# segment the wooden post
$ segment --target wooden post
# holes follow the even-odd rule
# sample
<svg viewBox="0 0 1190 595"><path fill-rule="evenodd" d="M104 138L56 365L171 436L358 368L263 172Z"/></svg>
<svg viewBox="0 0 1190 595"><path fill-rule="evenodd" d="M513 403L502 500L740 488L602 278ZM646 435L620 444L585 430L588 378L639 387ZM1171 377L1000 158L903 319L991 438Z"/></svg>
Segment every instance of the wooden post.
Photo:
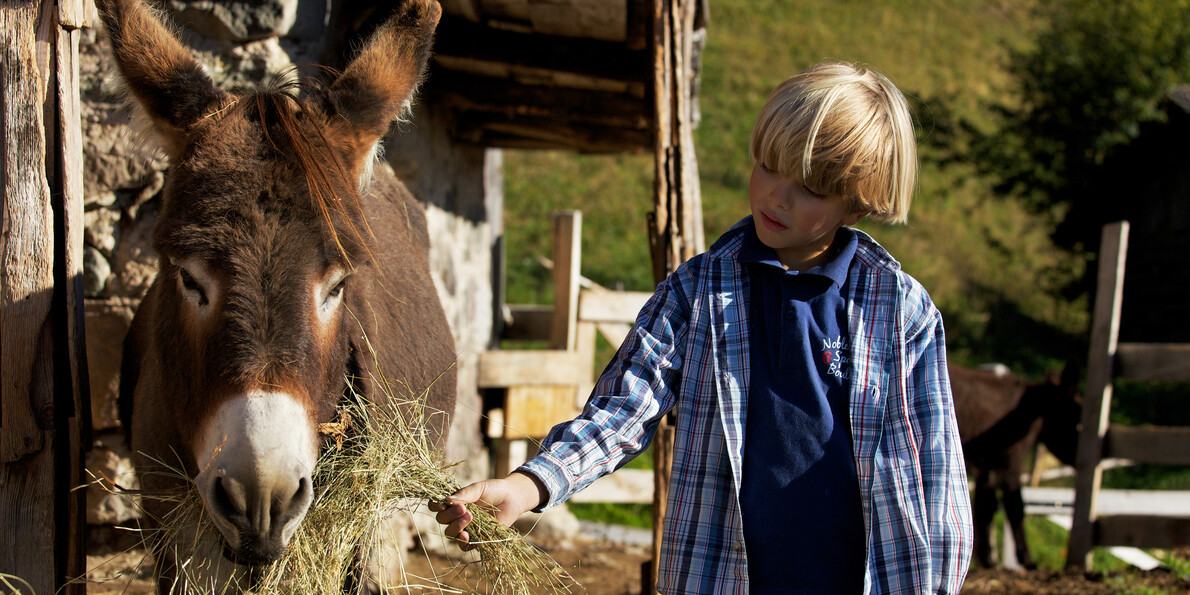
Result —
<svg viewBox="0 0 1190 595"><path fill-rule="evenodd" d="M1103 476L1099 464L1102 457L1112 394L1112 377L1119 328L1129 227L1128 222L1118 222L1104 227L1099 254L1098 281L1093 314L1082 422L1076 457L1077 476L1071 531L1069 538L1066 566L1070 568L1088 568L1094 538L1093 533L1096 514L1096 496Z"/></svg>
<svg viewBox="0 0 1190 595"><path fill-rule="evenodd" d="M579 353L583 360L574 365L566 366L568 382L564 384L531 384L520 382L507 384L504 402L504 431L494 454L494 475L502 478L534 454L529 448L526 437L541 438L553 423L573 417L579 410L578 401L581 390L589 390L592 383L593 329L585 330L578 324L579 285L581 265L581 211L568 210L555 213L552 219L552 275L555 303L551 317L549 346L551 350ZM542 352L535 352L532 358L541 362ZM481 385L488 380L480 378Z"/></svg>
<svg viewBox="0 0 1190 595"><path fill-rule="evenodd" d="M703 250L703 239L699 186L694 146L691 85L693 80L693 31L700 0L653 0L652 36L654 74L653 91L655 114L655 183L654 210L648 215L648 231L655 281L661 282L682 263ZM662 537L672 458L674 429L668 417L660 423L653 443L655 484L653 511L653 556L642 576L642 593L656 592Z"/></svg>
<svg viewBox="0 0 1190 595"><path fill-rule="evenodd" d="M89 402L86 379L81 288L82 266L82 156L77 63L78 28L89 25L90 13L82 0L40 1L0 0L0 102L4 123L0 133L0 172L2 179L3 234L0 238L0 379L0 511L0 573L19 578L14 585L21 593L85 593L85 585L68 583L85 572L83 492L72 489L81 483L83 451L89 443Z"/></svg>

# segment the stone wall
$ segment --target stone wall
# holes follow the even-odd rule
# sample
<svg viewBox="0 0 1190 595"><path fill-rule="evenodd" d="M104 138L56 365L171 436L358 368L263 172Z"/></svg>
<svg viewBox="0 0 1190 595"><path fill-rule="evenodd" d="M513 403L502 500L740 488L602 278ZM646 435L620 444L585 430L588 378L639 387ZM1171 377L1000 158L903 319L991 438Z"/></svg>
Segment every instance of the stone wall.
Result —
<svg viewBox="0 0 1190 595"><path fill-rule="evenodd" d="M135 487L126 461L116 405L122 341L139 300L154 278L157 264L150 242L167 164L151 140L135 133L133 110L125 103L102 31L88 30L80 47L85 157L85 283L87 350L96 443L87 465L92 471L104 473L126 487ZM449 124L429 106L417 106L412 122L400 125L386 141L386 157L414 193L426 202L432 242L431 259L435 282L453 329L459 355L459 399L447 454L449 459L474 461L459 468L460 482L487 476L479 428L480 400L475 387L475 370L479 352L487 347L492 335L492 247L497 240L502 200L501 152L454 144L448 136ZM278 75L292 75L294 64L317 63L327 48L329 22L352 22L350 3L296 0L171 0L164 3L165 13L181 25L180 32L221 88L250 87ZM93 524L125 521L133 510L98 491L89 497L89 519Z"/></svg>

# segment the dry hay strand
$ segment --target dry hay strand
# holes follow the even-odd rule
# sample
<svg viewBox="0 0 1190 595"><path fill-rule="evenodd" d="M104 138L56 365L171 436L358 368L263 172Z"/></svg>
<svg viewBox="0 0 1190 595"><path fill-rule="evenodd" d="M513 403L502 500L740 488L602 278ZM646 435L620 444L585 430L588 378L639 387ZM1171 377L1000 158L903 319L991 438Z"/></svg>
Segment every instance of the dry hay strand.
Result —
<svg viewBox="0 0 1190 595"><path fill-rule="evenodd" d="M442 413L425 411L425 392L415 397L404 391L398 393L386 379L379 379L387 398L383 404L369 403L356 393L340 407L339 421L319 427L332 444L324 448L314 472L315 499L281 559L224 583L228 568L199 567L198 560L215 560L214 564L229 565L221 556L221 537L203 512L203 503L189 478L179 469L158 461L163 471L185 479L186 491L175 494L138 493L139 497L166 500L176 505L166 518L160 519L158 533L144 538L157 557L166 554L178 562L179 574L204 593L234 593L245 591L263 595L337 593L359 585L360 561L369 548L380 548L381 523L397 514L412 514L428 501L442 501L459 488L451 472L452 467L431 444L424 416ZM481 506L470 506L474 520L468 528L479 562L457 562L430 577L380 577L380 583L392 589L453 593L570 593L579 584L552 558L511 528L503 525ZM460 587L464 566L479 565L478 579Z"/></svg>

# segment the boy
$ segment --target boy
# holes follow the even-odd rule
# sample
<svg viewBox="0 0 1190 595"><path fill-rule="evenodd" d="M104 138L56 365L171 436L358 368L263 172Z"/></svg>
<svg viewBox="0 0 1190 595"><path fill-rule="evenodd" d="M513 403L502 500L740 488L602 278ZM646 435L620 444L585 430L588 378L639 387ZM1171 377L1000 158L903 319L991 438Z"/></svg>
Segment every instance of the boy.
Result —
<svg viewBox="0 0 1190 595"><path fill-rule="evenodd" d="M966 477L947 376L942 318L922 287L867 235L848 227L866 216L889 222L905 222L918 168L911 119L904 97L884 76L865 68L831 61L795 75L776 88L761 111L751 139L750 215L731 228L706 252L684 264L660 286L639 315L635 327L600 378L581 416L552 429L537 456L505 478L474 483L432 507L448 535L467 542L470 516L463 505L481 501L494 508L497 520L509 524L526 511L552 507L646 449L661 417L676 406L677 418L671 483L663 536L658 591L669 593L958 593L970 559L972 530Z"/></svg>

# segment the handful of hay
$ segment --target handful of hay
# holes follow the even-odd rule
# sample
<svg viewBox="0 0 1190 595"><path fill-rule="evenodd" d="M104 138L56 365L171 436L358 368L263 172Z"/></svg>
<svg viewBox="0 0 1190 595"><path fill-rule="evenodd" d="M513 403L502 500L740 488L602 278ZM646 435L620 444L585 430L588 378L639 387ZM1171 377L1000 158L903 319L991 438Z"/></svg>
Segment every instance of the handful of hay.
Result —
<svg viewBox="0 0 1190 595"><path fill-rule="evenodd" d="M239 580L240 586L259 594L301 594L342 592L346 586L357 582L361 552L378 546L381 521L396 514L410 513L430 500L442 501L459 488L441 456L430 446L422 411L423 398L398 401L391 396L387 405L367 405L360 398L341 408L339 423L323 424L322 432L331 436L336 444L323 450L314 473L315 499L281 560L253 571L252 577ZM526 541L518 532L497 522L484 508L472 507L473 521L468 529L479 553L480 581L464 586L445 584L447 578L458 584L457 564L430 577L386 577L386 584L398 579L402 586L449 593L478 592L482 585L497 593L566 593L576 583L552 558ZM160 519L165 534L159 536L162 544L218 542L217 531L203 512L203 505L195 489L177 498L178 505L170 519ZM190 567L191 552L173 551L181 572L193 572L201 585L206 571Z"/></svg>

